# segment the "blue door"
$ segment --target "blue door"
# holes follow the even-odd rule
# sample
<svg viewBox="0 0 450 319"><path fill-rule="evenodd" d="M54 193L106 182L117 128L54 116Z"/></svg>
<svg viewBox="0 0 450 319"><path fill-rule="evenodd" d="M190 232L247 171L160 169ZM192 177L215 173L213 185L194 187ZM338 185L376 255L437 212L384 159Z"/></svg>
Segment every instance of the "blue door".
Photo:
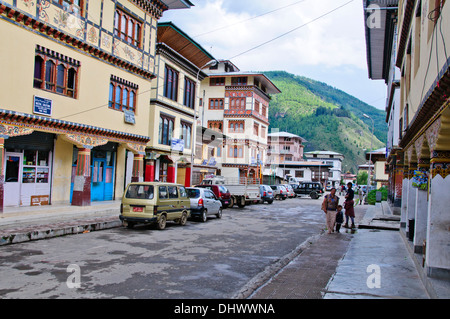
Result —
<svg viewBox="0 0 450 319"><path fill-rule="evenodd" d="M105 201L105 193L106 163L106 159L102 159L94 158L92 162L91 171L91 201Z"/></svg>
<svg viewBox="0 0 450 319"><path fill-rule="evenodd" d="M93 158L91 163L91 201L104 201L113 200L114 179L115 154L111 153L105 158ZM72 169L72 179L71 186L70 201L72 201L73 189L74 182L73 180L75 175L76 165L74 165Z"/></svg>

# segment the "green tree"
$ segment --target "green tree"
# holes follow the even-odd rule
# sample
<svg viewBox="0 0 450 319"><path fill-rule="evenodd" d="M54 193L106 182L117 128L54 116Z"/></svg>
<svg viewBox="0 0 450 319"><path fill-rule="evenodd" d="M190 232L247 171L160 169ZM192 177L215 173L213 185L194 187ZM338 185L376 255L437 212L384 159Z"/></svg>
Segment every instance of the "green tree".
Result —
<svg viewBox="0 0 450 319"><path fill-rule="evenodd" d="M368 177L368 172L364 171L362 171L358 173L357 178L357 184L360 185L367 185Z"/></svg>

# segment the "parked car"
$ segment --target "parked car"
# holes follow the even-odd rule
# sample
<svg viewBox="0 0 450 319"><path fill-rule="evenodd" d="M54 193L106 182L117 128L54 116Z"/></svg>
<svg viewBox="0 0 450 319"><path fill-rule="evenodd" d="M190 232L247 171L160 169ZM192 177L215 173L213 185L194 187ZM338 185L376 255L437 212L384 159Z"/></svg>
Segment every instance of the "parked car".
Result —
<svg viewBox="0 0 450 319"><path fill-rule="evenodd" d="M191 217L198 218L203 222L207 222L207 215L214 215L218 218L222 218L222 203L215 195L211 190L204 188L194 187L186 188L187 193L190 200Z"/></svg>
<svg viewBox="0 0 450 319"><path fill-rule="evenodd" d="M287 192L288 198L295 198L296 196L296 195L294 191L292 186L288 184L284 184L281 186L284 186L286 188Z"/></svg>
<svg viewBox="0 0 450 319"><path fill-rule="evenodd" d="M287 191L285 187L281 185L273 185L269 186L271 187L274 193L274 197L275 199L284 200L287 198Z"/></svg>
<svg viewBox="0 0 450 319"><path fill-rule="evenodd" d="M184 186L170 183L158 183L152 182L150 183L130 183L123 195L120 210L120 219L125 227L130 228L139 223L148 224L156 224L158 229L163 230L166 226L166 221L173 221L177 222L181 225L185 225L190 215L190 202Z"/></svg>
<svg viewBox="0 0 450 319"><path fill-rule="evenodd" d="M297 195L298 196L309 196L313 199L317 199L325 193L321 184L317 182L303 182L298 185L294 184L290 185L293 187L294 191Z"/></svg>
<svg viewBox="0 0 450 319"><path fill-rule="evenodd" d="M268 204L272 204L274 199L274 196L273 191L271 187L267 185L260 185L260 189L261 201L263 204L266 200Z"/></svg>
<svg viewBox="0 0 450 319"><path fill-rule="evenodd" d="M229 190L223 185L207 185L201 184L203 185L198 185L194 187L201 188L205 188L211 190L221 202L222 204L222 208L225 209L233 206L233 202Z"/></svg>

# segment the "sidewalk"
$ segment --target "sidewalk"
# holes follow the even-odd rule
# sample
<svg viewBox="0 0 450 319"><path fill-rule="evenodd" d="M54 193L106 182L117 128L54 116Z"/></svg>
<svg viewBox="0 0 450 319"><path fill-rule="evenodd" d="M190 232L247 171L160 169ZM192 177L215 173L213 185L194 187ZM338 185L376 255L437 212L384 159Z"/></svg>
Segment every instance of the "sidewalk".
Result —
<svg viewBox="0 0 450 319"><path fill-rule="evenodd" d="M375 206L359 206L355 209L356 213L356 224L365 224L365 228L353 231L341 229L341 233L323 234L313 243L276 274L272 279L253 293L249 298L254 299L347 299L379 298L388 299L425 299L438 297L430 293L425 287L415 263L407 248L400 232L395 230L395 216L385 216L391 213L380 203ZM449 290L441 290L440 298L450 298ZM377 222L370 227L372 219Z"/></svg>
<svg viewBox="0 0 450 319"><path fill-rule="evenodd" d="M67 204L56 204L31 208L25 207L5 208L4 212L0 215L0 246L5 245L29 241L49 238L98 230L112 228L121 226L119 215L120 201L109 201L107 202L93 202L91 206L83 207L72 206Z"/></svg>

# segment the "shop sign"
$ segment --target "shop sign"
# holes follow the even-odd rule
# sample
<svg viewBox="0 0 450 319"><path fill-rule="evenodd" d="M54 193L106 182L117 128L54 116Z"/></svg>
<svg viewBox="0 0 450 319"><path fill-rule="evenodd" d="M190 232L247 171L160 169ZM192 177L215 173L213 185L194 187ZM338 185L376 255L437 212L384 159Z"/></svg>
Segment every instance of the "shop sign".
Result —
<svg viewBox="0 0 450 319"><path fill-rule="evenodd" d="M49 99L43 98L38 96L34 96L33 113L47 116L51 116L52 114L52 107L53 101Z"/></svg>
<svg viewBox="0 0 450 319"><path fill-rule="evenodd" d="M133 111L128 110L124 110L124 117L125 123L129 124L133 124L133 126L136 122L135 121L135 115Z"/></svg>
<svg viewBox="0 0 450 319"><path fill-rule="evenodd" d="M38 206L49 205L49 195L39 195L35 196L31 196L31 201L30 205L33 206Z"/></svg>
<svg viewBox="0 0 450 319"><path fill-rule="evenodd" d="M172 138L171 145L171 147L172 151L176 151L183 152L184 150L184 140L180 139L178 139Z"/></svg>

